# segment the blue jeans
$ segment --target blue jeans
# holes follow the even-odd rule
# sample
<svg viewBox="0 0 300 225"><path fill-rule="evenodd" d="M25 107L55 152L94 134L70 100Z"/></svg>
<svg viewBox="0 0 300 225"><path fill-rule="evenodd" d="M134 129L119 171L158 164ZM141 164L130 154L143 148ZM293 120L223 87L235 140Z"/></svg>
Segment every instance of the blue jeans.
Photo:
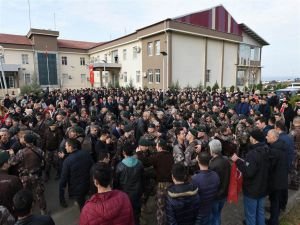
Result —
<svg viewBox="0 0 300 225"><path fill-rule="evenodd" d="M211 225L210 216L210 215L205 216L201 215L198 215L196 219L195 225Z"/></svg>
<svg viewBox="0 0 300 225"><path fill-rule="evenodd" d="M249 225L265 225L264 205L265 198L264 197L257 199L251 198L244 195L243 197L244 199L244 208L246 224Z"/></svg>
<svg viewBox="0 0 300 225"><path fill-rule="evenodd" d="M215 200L213 204L211 216L210 217L211 221L211 225L221 225L221 212L226 201L226 198L219 200Z"/></svg>

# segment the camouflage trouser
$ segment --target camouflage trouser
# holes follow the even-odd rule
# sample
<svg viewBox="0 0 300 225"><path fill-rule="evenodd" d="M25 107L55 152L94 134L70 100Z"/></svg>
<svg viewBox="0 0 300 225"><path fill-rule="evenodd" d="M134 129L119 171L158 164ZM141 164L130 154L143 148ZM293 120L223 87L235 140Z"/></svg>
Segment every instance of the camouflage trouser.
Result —
<svg viewBox="0 0 300 225"><path fill-rule="evenodd" d="M157 225L166 225L166 220L165 205L165 201L167 194L167 188L172 184L169 182L159 182L157 188L156 196L157 210L156 217L157 215Z"/></svg>
<svg viewBox="0 0 300 225"><path fill-rule="evenodd" d="M52 167L57 170L58 170L59 166L59 162L58 151L46 151L45 161L46 159L45 172L48 173L49 173L51 168Z"/></svg>
<svg viewBox="0 0 300 225"><path fill-rule="evenodd" d="M34 201L38 203L40 210L46 210L46 202L44 194L44 186L41 177L37 176L39 175L35 175L29 174L31 175L26 175L20 176L21 181L23 185L24 189L27 189L33 192Z"/></svg>

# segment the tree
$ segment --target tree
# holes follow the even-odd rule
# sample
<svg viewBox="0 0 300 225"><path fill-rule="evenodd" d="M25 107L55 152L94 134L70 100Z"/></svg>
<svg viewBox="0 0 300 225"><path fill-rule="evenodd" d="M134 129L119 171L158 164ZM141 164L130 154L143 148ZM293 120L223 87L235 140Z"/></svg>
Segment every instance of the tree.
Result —
<svg viewBox="0 0 300 225"><path fill-rule="evenodd" d="M233 84L230 88L230 92L233 93L235 89L234 85Z"/></svg>
<svg viewBox="0 0 300 225"><path fill-rule="evenodd" d="M198 91L202 91L203 90L203 86L201 80L200 82L196 87L196 88Z"/></svg>
<svg viewBox="0 0 300 225"><path fill-rule="evenodd" d="M218 85L217 81L216 81L212 88L213 91L215 91L219 89L219 85Z"/></svg>
<svg viewBox="0 0 300 225"><path fill-rule="evenodd" d="M176 83L173 83L173 81L169 87L170 91L173 92L180 89L179 82L177 79Z"/></svg>
<svg viewBox="0 0 300 225"><path fill-rule="evenodd" d="M40 85L35 81L34 80L31 84L25 85L20 88L21 94L22 95L26 94L28 95L32 93L37 96L40 96L42 92L42 89Z"/></svg>
<svg viewBox="0 0 300 225"><path fill-rule="evenodd" d="M211 87L209 86L207 86L206 89L208 92L211 92Z"/></svg>
<svg viewBox="0 0 300 225"><path fill-rule="evenodd" d="M256 89L262 91L263 87L261 80L260 80L259 84L256 85Z"/></svg>

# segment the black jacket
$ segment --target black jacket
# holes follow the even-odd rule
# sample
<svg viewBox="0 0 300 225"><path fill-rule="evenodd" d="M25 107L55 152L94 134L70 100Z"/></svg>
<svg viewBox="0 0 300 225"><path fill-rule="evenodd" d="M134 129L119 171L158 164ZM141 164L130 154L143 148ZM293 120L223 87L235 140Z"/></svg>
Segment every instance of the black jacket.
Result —
<svg viewBox="0 0 300 225"><path fill-rule="evenodd" d="M60 187L60 201L64 200L64 189L68 184L68 192L70 197L76 197L83 196L88 193L90 184L90 180L89 176L90 172L90 169L93 164L93 160L88 152L83 150L75 150L74 152L70 153L68 157L64 160L59 187Z"/></svg>
<svg viewBox="0 0 300 225"><path fill-rule="evenodd" d="M17 221L15 224L16 225L55 225L54 221L53 220L50 216L33 215L30 216L25 218Z"/></svg>
<svg viewBox="0 0 300 225"><path fill-rule="evenodd" d="M240 160L236 161L238 169L242 172L243 176L243 191L245 196L252 198L259 198L263 197L267 195L268 183L268 173L270 165L269 160L269 147L263 142L249 146L251 147L244 161Z"/></svg>
<svg viewBox="0 0 300 225"><path fill-rule="evenodd" d="M195 225L195 220L197 216L200 205L200 199L198 193L198 188L192 184L186 183L184 184L173 185L168 188L168 194L166 200L166 208L167 224L172 225Z"/></svg>
<svg viewBox="0 0 300 225"><path fill-rule="evenodd" d="M270 164L271 162L269 181L270 181L269 185L270 191L287 189L288 187L288 160L287 155L285 152L285 145L283 141L281 140L277 140L277 141L270 145Z"/></svg>
<svg viewBox="0 0 300 225"><path fill-rule="evenodd" d="M129 157L125 158L117 165L114 186L118 189L123 191L128 194L129 197L131 201L134 199L138 198L142 195L143 185L143 177L144 169L142 163L137 159L133 157Z"/></svg>
<svg viewBox="0 0 300 225"><path fill-rule="evenodd" d="M222 156L218 156L216 157L211 159L209 166L209 168L217 173L220 179L220 183L217 195L217 199L222 199L226 198L228 194L228 190L230 177L231 168L230 164L228 160Z"/></svg>

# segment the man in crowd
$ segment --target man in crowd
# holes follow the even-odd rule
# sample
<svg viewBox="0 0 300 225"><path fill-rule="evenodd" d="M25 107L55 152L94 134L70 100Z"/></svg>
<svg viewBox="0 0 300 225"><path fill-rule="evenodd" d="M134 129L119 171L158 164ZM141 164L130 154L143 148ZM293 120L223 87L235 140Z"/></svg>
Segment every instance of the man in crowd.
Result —
<svg viewBox="0 0 300 225"><path fill-rule="evenodd" d="M67 207L67 204L65 200L65 189L67 185L68 188L69 197L74 200L77 205L78 205L80 209L83 207L85 200L87 193L88 195L90 178L89 177L90 171L93 161L90 155L87 151L81 149L81 145L79 141L75 139L68 139L65 144L66 151L70 155L64 160L62 170L61 177L59 185L59 193L60 203L62 207Z"/></svg>
<svg viewBox="0 0 300 225"><path fill-rule="evenodd" d="M16 193L13 199L14 209L18 219L15 225L55 225L55 224L51 217L46 215L42 215L42 216L38 215L34 215L32 214L33 202L33 197L32 193L28 190L27 189L23 189Z"/></svg>
<svg viewBox="0 0 300 225"><path fill-rule="evenodd" d="M265 137L262 131L255 129L250 134L250 141L251 145L249 151L245 157L245 159L239 158L235 153L231 158L233 162L236 162L238 169L242 172L243 178L243 190L244 206L246 225L254 225L256 224L261 225L265 225L265 215L264 210L265 196L267 195L269 166L269 147L265 143Z"/></svg>
<svg viewBox="0 0 300 225"><path fill-rule="evenodd" d="M211 141L210 140L209 145L210 153L212 157L212 158L209 164L209 169L216 172L218 175L220 180L220 184L218 190L216 198L213 204L211 217L212 221L212 225L221 225L221 212L226 201L228 190L230 175L230 164L227 158L222 157L222 145L220 141L215 139Z"/></svg>
<svg viewBox="0 0 300 225"><path fill-rule="evenodd" d="M198 192L200 199L200 206L197 217L195 225L210 224L210 218L214 201L217 195L220 182L220 179L217 173L209 169L210 156L208 152L201 152L197 154L197 159L200 170L196 172L196 174L192 176L192 183L198 187Z"/></svg>
<svg viewBox="0 0 300 225"><path fill-rule="evenodd" d="M105 163L99 163L94 166L92 174L94 183L97 189L97 193L92 196L86 203L82 210L80 217L80 225L102 224L103 225L135 225L132 207L131 203L129 199L128 195L121 191L117 190L112 190L112 186L113 172L110 166Z"/></svg>
<svg viewBox="0 0 300 225"><path fill-rule="evenodd" d="M194 225L198 212L200 205L201 200L198 194L198 188L193 184L187 182L188 174L186 169L183 164L178 163L173 165L172 170L172 179L174 184L168 188L166 203L166 210L167 224L190 225Z"/></svg>

